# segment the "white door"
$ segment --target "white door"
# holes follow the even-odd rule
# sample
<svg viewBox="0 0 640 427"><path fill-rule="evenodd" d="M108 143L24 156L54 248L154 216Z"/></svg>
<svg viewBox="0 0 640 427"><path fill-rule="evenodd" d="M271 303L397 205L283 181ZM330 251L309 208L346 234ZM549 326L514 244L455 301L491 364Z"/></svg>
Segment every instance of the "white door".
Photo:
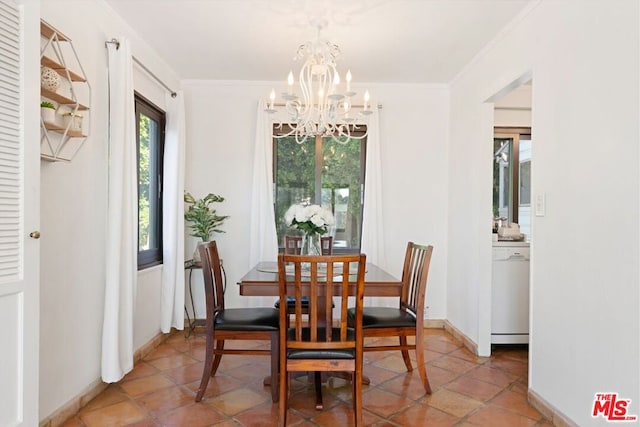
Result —
<svg viewBox="0 0 640 427"><path fill-rule="evenodd" d="M37 230L39 223L39 113L39 3L26 0L0 0L0 344L0 426L38 426L38 412L39 268L39 244Z"/></svg>

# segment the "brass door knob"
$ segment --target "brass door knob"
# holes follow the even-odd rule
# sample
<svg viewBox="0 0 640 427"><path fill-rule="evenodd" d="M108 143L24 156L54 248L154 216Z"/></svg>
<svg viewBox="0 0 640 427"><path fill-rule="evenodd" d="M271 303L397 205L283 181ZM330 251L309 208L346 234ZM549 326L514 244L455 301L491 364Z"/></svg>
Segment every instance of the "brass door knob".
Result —
<svg viewBox="0 0 640 427"><path fill-rule="evenodd" d="M30 233L29 236L34 239L39 239L40 237L40 232L36 230Z"/></svg>

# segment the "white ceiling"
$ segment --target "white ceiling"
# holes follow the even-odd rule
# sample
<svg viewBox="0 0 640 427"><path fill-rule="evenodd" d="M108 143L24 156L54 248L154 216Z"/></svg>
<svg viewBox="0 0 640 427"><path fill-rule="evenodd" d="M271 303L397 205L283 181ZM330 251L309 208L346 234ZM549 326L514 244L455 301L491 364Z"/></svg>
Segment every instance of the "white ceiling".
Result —
<svg viewBox="0 0 640 427"><path fill-rule="evenodd" d="M338 62L338 68L342 75L350 67L355 82L407 82L446 83L451 81L475 55L505 27L532 0L207 0L105 0L184 79L246 80L267 81L285 80L289 70L299 68L293 59L299 45L315 38L315 31L309 22L314 18L326 19L328 25L321 36L341 47L342 55Z"/></svg>

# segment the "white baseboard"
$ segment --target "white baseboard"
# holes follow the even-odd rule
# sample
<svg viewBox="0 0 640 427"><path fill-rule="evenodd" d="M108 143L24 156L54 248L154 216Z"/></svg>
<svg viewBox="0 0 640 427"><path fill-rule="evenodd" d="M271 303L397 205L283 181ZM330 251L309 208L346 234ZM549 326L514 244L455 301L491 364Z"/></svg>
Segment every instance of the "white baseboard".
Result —
<svg viewBox="0 0 640 427"><path fill-rule="evenodd" d="M478 355L478 351L477 344L467 336L454 326L447 320L443 320L444 325L444 329L452 335L456 339L462 342L465 347L471 352L475 355Z"/></svg>
<svg viewBox="0 0 640 427"><path fill-rule="evenodd" d="M424 328L427 329L444 329L444 320L440 319L424 319Z"/></svg>
<svg viewBox="0 0 640 427"><path fill-rule="evenodd" d="M528 391L528 402L556 427L580 427L560 411L557 408L541 397L534 391L529 388Z"/></svg>

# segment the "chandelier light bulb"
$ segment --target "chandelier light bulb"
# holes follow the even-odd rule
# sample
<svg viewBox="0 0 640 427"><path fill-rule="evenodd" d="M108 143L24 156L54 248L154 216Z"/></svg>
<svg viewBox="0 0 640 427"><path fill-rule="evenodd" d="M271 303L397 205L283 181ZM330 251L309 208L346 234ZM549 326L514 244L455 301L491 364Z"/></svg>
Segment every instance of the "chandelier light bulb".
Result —
<svg viewBox="0 0 640 427"><path fill-rule="evenodd" d="M369 103L370 97L369 91L367 90L366 89L364 96L364 104L363 109L360 113L361 115L366 116L373 114L373 112L370 107Z"/></svg>
<svg viewBox="0 0 640 427"><path fill-rule="evenodd" d="M272 89L269 96L271 102L270 105L270 109L273 110L274 108L275 96L275 91L276 90Z"/></svg>
<svg viewBox="0 0 640 427"><path fill-rule="evenodd" d="M346 74L345 78L346 82L346 91L344 95L347 97L353 97L357 93L351 90L351 85L352 75L350 69L349 69Z"/></svg>
<svg viewBox="0 0 640 427"><path fill-rule="evenodd" d="M334 86L338 86L340 83L340 77L337 71L334 71L333 82Z"/></svg>
<svg viewBox="0 0 640 427"><path fill-rule="evenodd" d="M293 73L291 70L288 75L287 81L289 89L291 94L293 91L294 78Z"/></svg>
<svg viewBox="0 0 640 427"><path fill-rule="evenodd" d="M354 121L349 116L350 107L348 99L346 97L343 103L344 121L347 123L351 123Z"/></svg>

